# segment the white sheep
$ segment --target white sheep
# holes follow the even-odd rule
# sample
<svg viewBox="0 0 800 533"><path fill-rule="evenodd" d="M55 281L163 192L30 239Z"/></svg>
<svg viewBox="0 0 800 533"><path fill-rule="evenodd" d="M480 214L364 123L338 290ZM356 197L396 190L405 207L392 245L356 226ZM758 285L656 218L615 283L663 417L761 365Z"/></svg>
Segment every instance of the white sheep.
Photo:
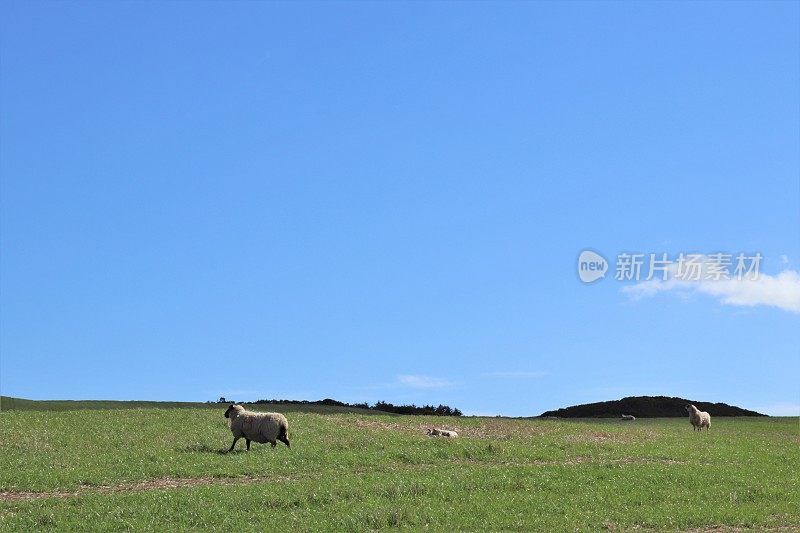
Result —
<svg viewBox="0 0 800 533"><path fill-rule="evenodd" d="M703 426L708 430L710 429L711 421L711 415L707 412L701 411L694 405L690 404L685 407L686 411L689 412L689 419L694 431L702 431Z"/></svg>
<svg viewBox="0 0 800 533"><path fill-rule="evenodd" d="M267 413L246 411L243 406L232 404L226 411L224 416L229 419L229 426L233 434L234 440L228 452L233 450L239 438L245 437L247 449L249 452L251 441L262 443L271 442L273 449L279 440L290 447L288 436L288 422L285 416L279 413Z"/></svg>
<svg viewBox="0 0 800 533"><path fill-rule="evenodd" d="M457 438L459 434L455 431L451 430L445 430L434 428L430 428L426 430L426 435L431 436L440 436L450 438Z"/></svg>
<svg viewBox="0 0 800 533"><path fill-rule="evenodd" d="M621 420L624 421L634 421L636 420L635 416L626 414L622 414L621 416Z"/></svg>

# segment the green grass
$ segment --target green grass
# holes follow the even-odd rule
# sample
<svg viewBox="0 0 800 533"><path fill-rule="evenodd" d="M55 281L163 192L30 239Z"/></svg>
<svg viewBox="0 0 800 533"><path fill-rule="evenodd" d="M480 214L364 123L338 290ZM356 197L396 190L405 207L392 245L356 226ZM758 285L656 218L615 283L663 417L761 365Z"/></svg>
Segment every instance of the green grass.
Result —
<svg viewBox="0 0 800 533"><path fill-rule="evenodd" d="M389 527L448 530L565 530L733 528L800 528L800 441L797 418L716 418L711 433L693 433L687 419L641 419L629 424L611 420L526 420L483 418L440 419L417 417L305 413L286 409L293 448L254 445L252 452L221 453L232 441L220 409L203 408L36 411L17 410L0 412L0 492L47 492L48 497L25 500L0 499L0 530L249 530L361 530ZM422 429L431 424L454 425L462 437L454 440L426 438ZM160 488L150 481L167 479L178 488Z"/></svg>

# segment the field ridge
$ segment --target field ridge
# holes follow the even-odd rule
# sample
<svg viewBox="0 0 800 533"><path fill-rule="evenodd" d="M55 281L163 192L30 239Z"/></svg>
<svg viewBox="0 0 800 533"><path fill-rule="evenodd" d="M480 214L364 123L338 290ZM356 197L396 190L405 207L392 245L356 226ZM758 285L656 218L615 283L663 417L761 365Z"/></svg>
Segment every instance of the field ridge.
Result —
<svg viewBox="0 0 800 533"><path fill-rule="evenodd" d="M225 409L227 403L205 402L154 401L146 400L35 400L6 396L0 396L0 411L63 411L88 410L164 409ZM307 403L299 402L267 403L241 403L248 408L255 411L298 412L325 414L350 414L396 416L395 414L372 409L366 409L349 406L325 405L313 403Z"/></svg>

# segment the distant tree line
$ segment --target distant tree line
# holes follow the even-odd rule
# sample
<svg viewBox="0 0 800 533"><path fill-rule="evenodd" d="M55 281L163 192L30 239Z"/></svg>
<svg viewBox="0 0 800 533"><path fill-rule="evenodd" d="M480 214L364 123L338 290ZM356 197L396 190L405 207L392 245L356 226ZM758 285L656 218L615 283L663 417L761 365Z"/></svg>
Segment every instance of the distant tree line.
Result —
<svg viewBox="0 0 800 533"><path fill-rule="evenodd" d="M394 405L387 402L379 401L369 408L375 410L400 414L415 415L450 416L462 416L462 412L456 408L441 404L435 407L431 405L417 406L413 404L409 405Z"/></svg>
<svg viewBox="0 0 800 533"><path fill-rule="evenodd" d="M347 403L327 398L325 399L316 401L300 400L263 399L252 402L256 404L302 404L313 405L334 406L372 410L407 415L455 416L462 416L463 412L458 409L445 405L434 406L430 405L418 406L413 404L409 405L395 405L389 402L379 401L372 405L365 402L361 403ZM221 403L225 402L224 398L220 398Z"/></svg>

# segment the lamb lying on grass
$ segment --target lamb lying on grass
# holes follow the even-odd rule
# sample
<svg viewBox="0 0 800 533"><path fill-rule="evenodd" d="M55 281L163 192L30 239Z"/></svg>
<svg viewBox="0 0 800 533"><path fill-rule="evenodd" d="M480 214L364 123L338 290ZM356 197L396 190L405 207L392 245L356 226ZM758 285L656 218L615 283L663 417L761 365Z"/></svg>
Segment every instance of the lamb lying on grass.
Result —
<svg viewBox="0 0 800 533"><path fill-rule="evenodd" d="M626 414L622 414L621 416L621 420L624 421L634 421L636 420L635 416Z"/></svg>
<svg viewBox="0 0 800 533"><path fill-rule="evenodd" d="M288 422L284 415L279 413L260 413L247 411L240 405L232 405L226 411L224 416L229 419L229 426L233 434L234 440L228 452L233 450L239 438L245 437L247 450L249 451L251 441L262 443L271 442L273 449L279 440L290 447L288 436Z"/></svg>
<svg viewBox="0 0 800 533"><path fill-rule="evenodd" d="M685 408L689 413L689 419L694 431L701 431L704 426L709 431L711 423L711 418L708 412L701 411L694 405L690 404Z"/></svg>
<svg viewBox="0 0 800 533"><path fill-rule="evenodd" d="M449 430L445 430L434 428L430 428L426 431L426 435L431 436L440 436L450 438L457 438L459 434L455 431Z"/></svg>

